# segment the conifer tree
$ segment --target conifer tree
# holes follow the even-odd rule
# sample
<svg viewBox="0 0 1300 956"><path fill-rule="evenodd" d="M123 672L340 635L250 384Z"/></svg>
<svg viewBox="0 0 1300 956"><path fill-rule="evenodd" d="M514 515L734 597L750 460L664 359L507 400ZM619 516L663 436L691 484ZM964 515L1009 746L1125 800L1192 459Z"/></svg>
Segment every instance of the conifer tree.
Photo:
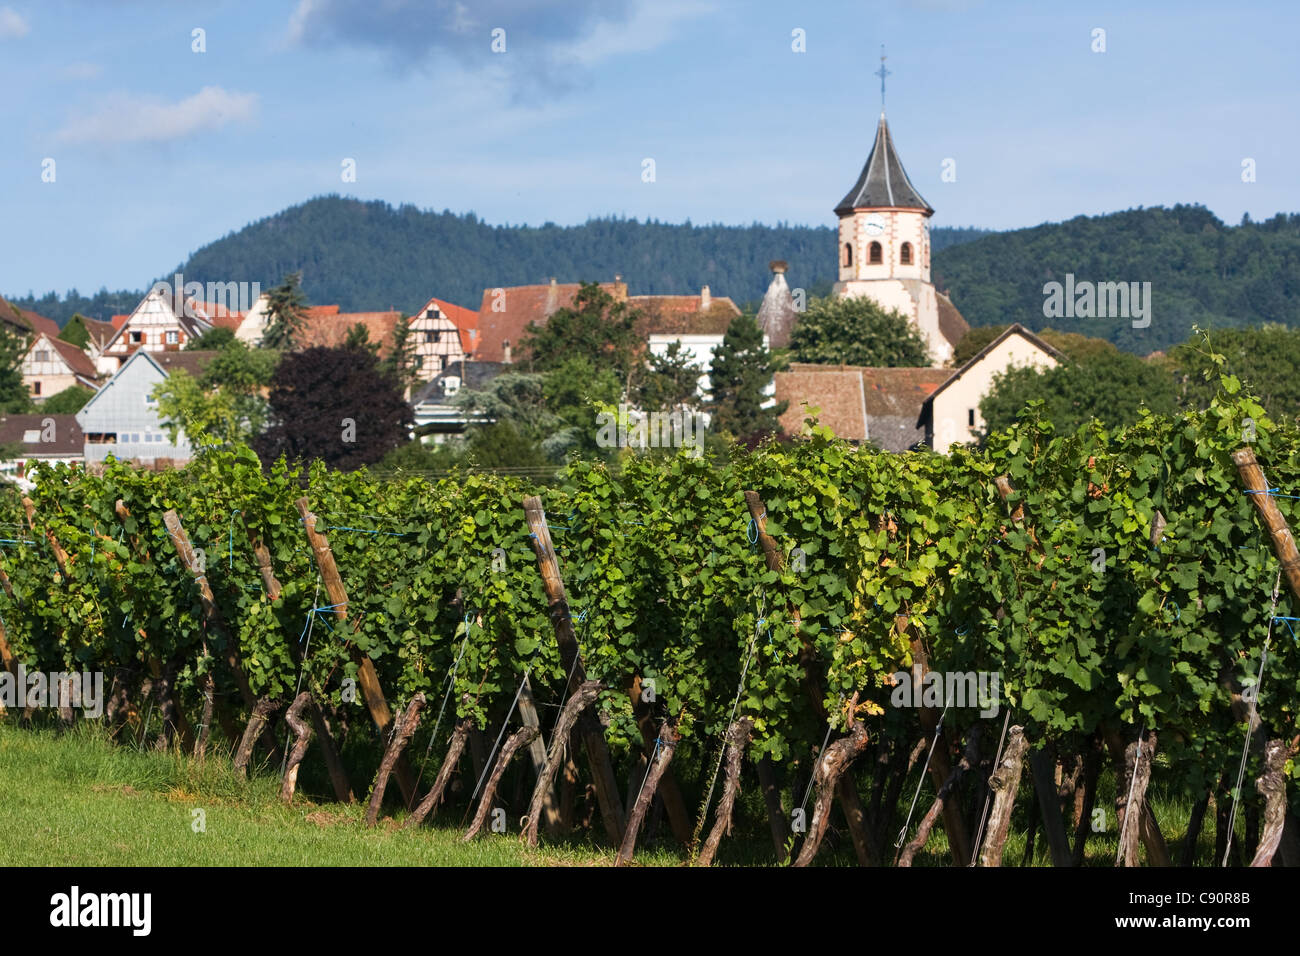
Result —
<svg viewBox="0 0 1300 956"><path fill-rule="evenodd" d="M778 419L789 403L770 403L765 393L776 369L769 351L764 345L762 333L753 315L746 314L734 318L729 325L722 344L715 350L710 371L710 399L707 406L711 414L710 430L750 444L779 431Z"/></svg>

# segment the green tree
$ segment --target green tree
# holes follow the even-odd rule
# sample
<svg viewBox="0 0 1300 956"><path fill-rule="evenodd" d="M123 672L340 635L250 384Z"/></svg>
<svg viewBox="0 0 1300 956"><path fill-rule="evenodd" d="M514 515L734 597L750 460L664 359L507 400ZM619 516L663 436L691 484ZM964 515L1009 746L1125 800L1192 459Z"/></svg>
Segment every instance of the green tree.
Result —
<svg viewBox="0 0 1300 956"><path fill-rule="evenodd" d="M644 347L644 338L638 334L638 325L644 317L642 312L625 301L619 301L594 283L583 283L571 307L559 309L551 315L544 326L531 326L526 331L521 345L533 370L544 371L558 367L573 357L586 357L595 368L614 368L623 379L628 376Z"/></svg>
<svg viewBox="0 0 1300 956"><path fill-rule="evenodd" d="M308 306L306 298L300 287L301 272L294 272L285 277L281 283L268 291L267 312L267 324L261 344L267 347L286 350L295 348L300 337L306 320Z"/></svg>
<svg viewBox="0 0 1300 956"><path fill-rule="evenodd" d="M985 435L1010 426L1020 419L1027 403L1032 400L1044 401L1043 416L1060 431L1073 431L1081 424L1095 418L1109 427L1133 424L1138 420L1141 408L1146 407L1158 414L1173 414L1177 409L1175 381L1165 366L1147 362L1129 353L1116 351L1042 370L1029 366L1013 367L995 377L991 391L979 404L985 424Z"/></svg>
<svg viewBox="0 0 1300 956"><path fill-rule="evenodd" d="M219 350L224 348L237 340L234 331L225 327L218 326L210 329L196 338L190 340L185 347L185 351L206 351Z"/></svg>
<svg viewBox="0 0 1300 956"><path fill-rule="evenodd" d="M348 329L345 339L344 348L363 350L368 351L373 355L377 355L380 347L379 343L371 342L368 329L363 323L355 323Z"/></svg>
<svg viewBox="0 0 1300 956"><path fill-rule="evenodd" d="M691 362L689 354L684 353L680 342L671 342L663 354L650 354L647 368L642 371L634 390L634 402L643 410L669 410L680 409L693 404L698 392L702 367Z"/></svg>
<svg viewBox="0 0 1300 956"><path fill-rule="evenodd" d="M0 324L0 412L9 413L25 413L33 407L28 387L23 381L20 365L29 345L29 337L21 334L11 328L6 324Z"/></svg>
<svg viewBox="0 0 1300 956"><path fill-rule="evenodd" d="M41 413L56 414L74 414L80 410L91 397L95 394L94 390L78 385L72 385L44 400L40 407Z"/></svg>
<svg viewBox="0 0 1300 956"><path fill-rule="evenodd" d="M728 328L721 345L715 350L710 370L710 397L706 406L711 415L710 430L750 444L763 437L776 433L779 428L778 419L789 403L769 404L765 391L773 379L774 367L771 354L763 343L762 333L752 315L744 314L734 318Z"/></svg>
<svg viewBox="0 0 1300 956"><path fill-rule="evenodd" d="M174 442L179 431L206 444L246 441L262 431L268 418L268 403L263 394L271 382L281 354L271 349L250 349L243 341L232 339L207 362L198 378L178 369L154 389L154 397L159 401L159 412Z"/></svg>
<svg viewBox="0 0 1300 956"><path fill-rule="evenodd" d="M1112 355L1118 351L1117 347L1105 339L1084 335L1080 333L1060 331L1048 328L1036 333L1044 341L1075 361L1086 359L1099 354ZM1011 326L1003 324L971 328L954 348L953 367L962 367Z"/></svg>
<svg viewBox="0 0 1300 956"><path fill-rule="evenodd" d="M1259 328L1231 328L1200 332L1190 340L1173 348L1168 355L1168 363L1178 382L1181 402L1191 409L1207 409L1217 393L1220 373L1235 375L1259 401L1274 420L1294 422L1300 413L1300 331L1275 324L1268 324Z"/></svg>
<svg viewBox="0 0 1300 956"><path fill-rule="evenodd" d="M90 340L90 335L83 316L78 312L73 314L62 328L58 336L59 339L74 345L78 348L84 349Z"/></svg>
<svg viewBox="0 0 1300 956"><path fill-rule="evenodd" d="M405 390L413 387L420 379L416 340L408 318L404 313L393 331L392 349L382 363L384 371Z"/></svg>
<svg viewBox="0 0 1300 956"><path fill-rule="evenodd" d="M791 338L790 348L795 361L819 364L842 364L874 367L927 366L929 359L924 342L907 318L895 310L887 311L867 296L815 298L795 325Z"/></svg>

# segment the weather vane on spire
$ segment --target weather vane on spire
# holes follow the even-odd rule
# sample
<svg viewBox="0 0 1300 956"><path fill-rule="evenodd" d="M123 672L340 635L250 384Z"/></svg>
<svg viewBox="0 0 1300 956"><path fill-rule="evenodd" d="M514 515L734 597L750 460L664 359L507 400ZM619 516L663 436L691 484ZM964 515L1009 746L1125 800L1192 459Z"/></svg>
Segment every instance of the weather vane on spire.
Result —
<svg viewBox="0 0 1300 956"><path fill-rule="evenodd" d="M886 57L884 53L884 43L881 46L881 65L879 70L874 75L880 76L881 85L882 114L884 113L885 101L885 83L886 77L892 73L885 66Z"/></svg>

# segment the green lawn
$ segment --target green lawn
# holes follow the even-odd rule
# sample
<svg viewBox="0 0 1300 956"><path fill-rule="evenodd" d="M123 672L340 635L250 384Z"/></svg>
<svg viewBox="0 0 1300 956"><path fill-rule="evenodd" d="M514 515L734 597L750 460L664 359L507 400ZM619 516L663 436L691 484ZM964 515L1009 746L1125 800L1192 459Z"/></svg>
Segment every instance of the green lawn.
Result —
<svg viewBox="0 0 1300 956"><path fill-rule="evenodd" d="M280 804L275 767L247 779L233 772L223 755L199 762L178 753L156 753L113 744L97 724L80 724L70 731L20 728L0 720L0 827L23 838L4 841L0 865L148 866L344 866L377 865L458 866L611 866L614 850L579 841L531 850L520 844L515 820L510 834L486 834L472 844L463 844L462 807L445 808L434 825L403 832L391 818L372 830L363 825L364 805L317 804L299 794L291 808ZM743 811L732 838L723 840L718 863L725 865L772 865L773 857L754 786L742 790ZM1174 855L1184 835L1191 801L1165 792L1153 781L1153 805ZM1089 866L1112 866L1118 837L1112 828L1088 840ZM818 865L854 865L847 834L831 834L818 857ZM666 845L638 849L637 862L643 865L683 865L684 854ZM916 866L950 865L946 837L938 825ZM1003 862L1009 867L1021 865L1027 833L1021 824L1010 833ZM1213 816L1198 840L1198 865L1206 865L1213 854ZM1033 808L1032 788L1026 772L1017 806L1018 824ZM1030 862L1037 867L1051 865L1041 834ZM932 799L927 782L908 836ZM1098 805L1114 808L1108 780L1104 777ZM203 811L203 832L196 832L197 810Z"/></svg>
<svg viewBox="0 0 1300 956"><path fill-rule="evenodd" d="M613 862L613 851L593 846L545 847L531 851L519 843L518 834L487 834L471 844L463 844L458 810L445 811L451 819L413 831L400 831L390 819L371 831L363 825L364 806L317 805L297 798L291 808L280 805L274 773L243 781L221 757L202 764L175 754L143 753L110 744L95 727L83 725L68 733L21 729L0 721L0 829L24 838L6 840L0 854L0 866L72 865L77 866L338 866L393 865L442 866L605 865ZM654 851L637 855L640 864L678 864L676 855ZM203 810L205 832L195 832L196 810Z"/></svg>

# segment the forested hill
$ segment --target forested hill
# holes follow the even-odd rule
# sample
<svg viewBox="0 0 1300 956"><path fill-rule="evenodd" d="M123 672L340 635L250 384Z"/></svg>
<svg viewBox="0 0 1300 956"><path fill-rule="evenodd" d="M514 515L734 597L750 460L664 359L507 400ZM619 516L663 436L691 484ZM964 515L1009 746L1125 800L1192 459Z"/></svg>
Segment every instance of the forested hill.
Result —
<svg viewBox="0 0 1300 956"><path fill-rule="evenodd" d="M974 326L1018 321L1035 330L1047 327L1105 338L1130 351L1144 354L1188 339L1193 324L1204 328L1277 322L1300 327L1300 214L1279 214L1266 221L1229 227L1199 204L1133 210L994 234L936 255L934 278ZM1044 316L1044 284L1064 281L1069 272L1076 282L1150 282L1152 305L1149 328L1135 329L1127 318L1049 318Z"/></svg>
<svg viewBox="0 0 1300 956"><path fill-rule="evenodd" d="M831 227L693 225L600 218L578 226L492 226L475 217L331 196L314 199L257 222L204 247L178 267L188 281L256 281L267 289L289 272L301 269L310 301L354 311L394 308L411 313L432 296L477 309L484 288L549 281L608 280L623 274L632 293L688 293L708 284L715 295L729 296L743 306L760 300L770 278L769 260L786 259L790 285L825 295L835 277L836 239ZM1000 233L977 229L933 229L934 277L973 326L1019 321L1034 330L1048 327L1102 337L1140 355L1187 339L1194 324L1205 328L1272 321L1300 327L1300 214L1229 227L1202 206L1139 209ZM1150 282L1152 301L1150 326L1135 330L1131 318L1049 318L1044 315L1044 283L1064 281L1068 272L1079 282ZM75 311L102 318L134 308L152 279L135 291L35 298L8 295L13 303L64 322Z"/></svg>
<svg viewBox="0 0 1300 956"><path fill-rule="evenodd" d="M714 295L728 296L742 305L760 300L770 280L769 261L787 260L791 285L824 294L836 277L836 237L832 228L753 224L748 226L673 224L622 219L595 219L578 226L492 226L475 217L331 196L316 198L249 225L198 250L178 268L188 281L257 281L266 289L291 271L302 269L304 288L312 303L338 303L346 312L393 308L411 313L432 296L477 309L484 288L558 281L609 280L621 273L633 293L689 293L708 283ZM63 322L75 311L95 315L129 311L143 294L124 291L87 296L8 296L14 303ZM932 239L936 250L988 234L986 230L935 228ZM172 272L144 281L142 289Z"/></svg>

